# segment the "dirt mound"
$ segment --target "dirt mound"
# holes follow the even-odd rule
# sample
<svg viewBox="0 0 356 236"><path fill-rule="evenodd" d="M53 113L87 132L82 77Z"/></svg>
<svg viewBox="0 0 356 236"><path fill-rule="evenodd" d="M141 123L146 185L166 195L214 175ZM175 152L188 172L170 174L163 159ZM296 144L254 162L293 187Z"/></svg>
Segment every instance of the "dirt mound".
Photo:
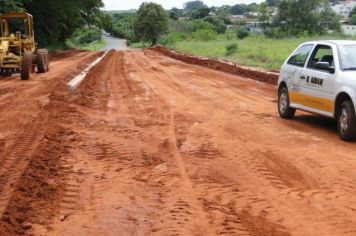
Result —
<svg viewBox="0 0 356 236"><path fill-rule="evenodd" d="M278 78L279 74L274 72L266 72L249 68L239 66L232 62L228 61L224 61L215 59L200 57L195 56L187 54L176 52L162 46L157 46L148 50L153 50L159 52L165 55L184 62L191 64L198 65L212 69L244 77L252 79L269 84L277 85Z"/></svg>

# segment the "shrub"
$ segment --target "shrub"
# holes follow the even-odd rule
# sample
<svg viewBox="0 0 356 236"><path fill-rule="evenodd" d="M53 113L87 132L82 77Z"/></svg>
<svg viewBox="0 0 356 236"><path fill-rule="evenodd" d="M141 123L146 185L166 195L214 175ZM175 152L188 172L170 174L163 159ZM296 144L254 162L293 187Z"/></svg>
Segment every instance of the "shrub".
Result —
<svg viewBox="0 0 356 236"><path fill-rule="evenodd" d="M163 45L166 46L173 45L178 42L183 41L186 37L186 35L182 33L178 33L172 32L174 33L170 33L162 37L159 42Z"/></svg>
<svg viewBox="0 0 356 236"><path fill-rule="evenodd" d="M214 30L218 33L220 34L224 34L226 32L227 28L227 27L223 20L212 17L208 17L204 20L207 22L208 22L214 26Z"/></svg>
<svg viewBox="0 0 356 236"><path fill-rule="evenodd" d="M201 30L208 30L215 31L215 26L209 22L202 20L195 20L191 21L193 22L193 31L195 32Z"/></svg>
<svg viewBox="0 0 356 236"><path fill-rule="evenodd" d="M283 31L278 28L273 28L266 30L265 33L264 33L267 38L278 39L284 38L288 36L289 34L289 32Z"/></svg>
<svg viewBox="0 0 356 236"><path fill-rule="evenodd" d="M215 31L207 29L202 29L197 31L192 34L192 38L196 40L207 41L213 40L216 39L217 35L217 33Z"/></svg>
<svg viewBox="0 0 356 236"><path fill-rule="evenodd" d="M236 32L232 30L228 30L225 34L226 39L228 40L232 40L237 39L237 37Z"/></svg>
<svg viewBox="0 0 356 236"><path fill-rule="evenodd" d="M231 43L227 45L226 46L226 56L230 56L236 53L238 48L238 44L236 43Z"/></svg>
<svg viewBox="0 0 356 236"><path fill-rule="evenodd" d="M237 32L237 37L240 39L242 39L248 36L249 36L250 33L244 28L239 28Z"/></svg>

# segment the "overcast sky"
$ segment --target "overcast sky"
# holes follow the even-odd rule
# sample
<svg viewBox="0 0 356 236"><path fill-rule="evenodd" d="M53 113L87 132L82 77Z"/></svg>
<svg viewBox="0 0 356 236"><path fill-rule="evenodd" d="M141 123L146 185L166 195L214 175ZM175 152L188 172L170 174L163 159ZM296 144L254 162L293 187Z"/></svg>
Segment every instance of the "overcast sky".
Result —
<svg viewBox="0 0 356 236"><path fill-rule="evenodd" d="M146 2L148 1L136 0L102 0L105 4L105 9L108 10L124 10L137 9L140 5L142 2ZM211 6L232 5L238 4L241 3L250 3L255 2L259 3L263 1L264 0L203 0L206 5ZM166 9L170 9L174 7L183 8L183 4L190 0L150 0L147 2L155 2L161 4Z"/></svg>

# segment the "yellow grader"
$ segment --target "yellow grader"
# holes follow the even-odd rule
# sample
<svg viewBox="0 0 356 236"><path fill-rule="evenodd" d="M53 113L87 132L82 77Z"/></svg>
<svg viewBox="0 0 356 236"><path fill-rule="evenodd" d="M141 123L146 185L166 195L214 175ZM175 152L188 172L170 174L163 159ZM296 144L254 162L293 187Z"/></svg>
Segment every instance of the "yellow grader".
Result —
<svg viewBox="0 0 356 236"><path fill-rule="evenodd" d="M49 69L49 59L48 50L44 49L36 49L37 47L34 37L33 16L27 13L9 13L0 15L1 24L0 53L0 74L5 75L10 75L14 73L20 73L22 81L30 79L32 71L34 73L37 66L37 73L46 73Z"/></svg>

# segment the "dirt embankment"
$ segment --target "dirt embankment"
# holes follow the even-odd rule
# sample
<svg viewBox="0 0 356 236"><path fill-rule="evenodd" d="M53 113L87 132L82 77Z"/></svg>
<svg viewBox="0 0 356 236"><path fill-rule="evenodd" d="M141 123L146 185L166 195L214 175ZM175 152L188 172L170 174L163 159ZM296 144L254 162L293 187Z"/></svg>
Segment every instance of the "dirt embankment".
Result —
<svg viewBox="0 0 356 236"><path fill-rule="evenodd" d="M255 69L238 66L238 65L232 62L202 57L199 57L187 54L174 51L162 46L157 46L150 49L154 51L159 52L165 55L173 58L190 64L199 65L208 68L228 73L255 80L273 85L277 85L278 78L279 74L274 72L267 72Z"/></svg>
<svg viewBox="0 0 356 236"><path fill-rule="evenodd" d="M51 70L45 74L34 74L31 80L25 82L16 77L0 78L0 86L4 91L0 97L0 110L2 115L0 119L0 212L0 235L19 235L24 234L31 229L33 223L40 223L45 224L57 212L59 200L63 192L67 171L62 165L63 158L68 155L67 146L72 140L74 135L71 130L61 124L66 122L63 117L71 113L67 97L67 82L91 62L101 53L73 51L64 53L51 62Z"/></svg>

